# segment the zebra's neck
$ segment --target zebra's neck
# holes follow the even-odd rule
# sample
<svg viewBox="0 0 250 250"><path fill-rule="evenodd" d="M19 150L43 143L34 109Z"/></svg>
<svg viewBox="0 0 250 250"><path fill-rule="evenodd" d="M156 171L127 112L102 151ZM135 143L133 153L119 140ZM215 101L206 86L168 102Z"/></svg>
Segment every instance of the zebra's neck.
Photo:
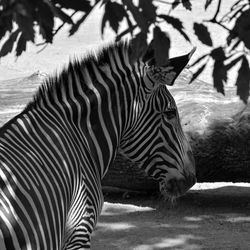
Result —
<svg viewBox="0 0 250 250"><path fill-rule="evenodd" d="M34 102L31 106L38 108L42 107L55 113L55 109L58 115L67 122L66 126L72 126L81 138L81 141L85 143L93 156L101 177L105 174L109 166L113 161L122 136L130 129L135 117L134 113L136 100L138 98L137 89L138 88L137 69L129 64L128 56L124 54L123 48L110 49L105 56L106 61L98 59L90 58L86 61L82 62L74 62L69 64L68 68L55 78L50 79L42 87Z"/></svg>

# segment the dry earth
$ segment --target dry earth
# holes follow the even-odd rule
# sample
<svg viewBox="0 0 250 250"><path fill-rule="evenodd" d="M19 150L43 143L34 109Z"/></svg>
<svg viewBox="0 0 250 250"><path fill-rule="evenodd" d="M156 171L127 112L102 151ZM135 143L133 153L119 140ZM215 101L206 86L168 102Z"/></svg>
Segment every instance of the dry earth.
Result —
<svg viewBox="0 0 250 250"><path fill-rule="evenodd" d="M126 198L120 194L105 195L105 202L103 211L99 222L93 236L92 245L92 250L140 250L163 249L188 249L192 250L199 249L250 249L250 184L234 183L204 183L197 184L184 196L177 200L176 204L171 205L167 202L163 202L160 198L137 195L126 195ZM37 73L29 77L0 82L0 126L9 119L20 111L23 107L30 99L34 91L43 77Z"/></svg>
<svg viewBox="0 0 250 250"><path fill-rule="evenodd" d="M120 196L116 197L107 197L100 221L94 234L92 244L93 250L140 250L163 249L181 249L185 250L206 249L250 249L250 185L239 183L204 183L197 184L187 194L176 201L176 204L172 205L158 198L140 197L136 196L125 199Z"/></svg>

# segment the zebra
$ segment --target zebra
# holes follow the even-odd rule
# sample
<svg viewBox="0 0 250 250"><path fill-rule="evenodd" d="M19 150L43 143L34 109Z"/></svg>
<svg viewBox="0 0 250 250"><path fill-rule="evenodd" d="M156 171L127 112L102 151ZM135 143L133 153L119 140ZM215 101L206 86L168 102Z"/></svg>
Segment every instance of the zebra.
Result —
<svg viewBox="0 0 250 250"><path fill-rule="evenodd" d="M130 42L114 42L102 48L98 53L90 53L82 58L70 60L61 72L47 78L23 111L8 122L0 130L0 250L25 249L30 250L89 249L91 234L98 220L104 200L102 193L101 181L112 163L118 151L139 165L150 176L159 181L160 190L165 196L176 197L185 193L195 182L195 164L190 145L182 130L176 104L166 85L172 85L176 78L188 62L192 52L186 55L169 59L164 66L157 66L153 57L133 58L133 50ZM147 55L154 54L150 51Z"/></svg>

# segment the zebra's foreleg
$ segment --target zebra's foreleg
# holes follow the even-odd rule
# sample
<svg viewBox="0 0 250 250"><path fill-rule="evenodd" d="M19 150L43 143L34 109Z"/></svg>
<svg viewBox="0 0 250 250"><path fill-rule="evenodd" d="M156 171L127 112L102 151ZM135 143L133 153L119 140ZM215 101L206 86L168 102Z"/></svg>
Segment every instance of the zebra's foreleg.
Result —
<svg viewBox="0 0 250 250"><path fill-rule="evenodd" d="M94 215L91 213L86 213L82 218L78 224L77 226L76 224L69 238L68 239L65 249L65 250L69 250L73 249L76 250L90 249L90 241L92 232L95 224Z"/></svg>

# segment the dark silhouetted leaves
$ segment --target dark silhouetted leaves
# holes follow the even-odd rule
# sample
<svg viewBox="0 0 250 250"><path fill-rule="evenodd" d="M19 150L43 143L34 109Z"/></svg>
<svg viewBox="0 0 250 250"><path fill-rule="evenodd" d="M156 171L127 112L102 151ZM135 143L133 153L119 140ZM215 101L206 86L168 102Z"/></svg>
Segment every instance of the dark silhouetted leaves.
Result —
<svg viewBox="0 0 250 250"><path fill-rule="evenodd" d="M214 87L216 90L224 95L224 84L227 80L227 67L224 63L224 62L226 59L225 53L222 47L218 47L213 50L212 51L210 55L214 60L214 66L212 75L213 77Z"/></svg>
<svg viewBox="0 0 250 250"><path fill-rule="evenodd" d="M190 1L191 0L181 0L183 6L188 10L192 10L192 5Z"/></svg>
<svg viewBox="0 0 250 250"><path fill-rule="evenodd" d="M88 13L84 15L71 27L71 28L69 32L70 37L71 36L77 32L80 26L85 20L87 17L89 13Z"/></svg>
<svg viewBox="0 0 250 250"><path fill-rule="evenodd" d="M140 32L132 39L131 44L131 48L130 55L131 63L132 63L136 60L140 58L146 51L147 47L147 34L142 32Z"/></svg>
<svg viewBox="0 0 250 250"><path fill-rule="evenodd" d="M167 23L171 25L180 32L180 33L186 40L190 42L190 40L188 36L184 31L184 28L182 22L177 18L171 16L163 15L159 15L160 18L164 19Z"/></svg>
<svg viewBox="0 0 250 250"><path fill-rule="evenodd" d="M73 22L70 16L68 15L63 11L59 8L57 7L53 7L52 10L54 14L54 16L58 17L59 18L64 22L66 23L73 24Z"/></svg>
<svg viewBox="0 0 250 250"><path fill-rule="evenodd" d="M61 7L68 9L71 9L85 12L89 12L91 8L90 1L88 0L57 0L52 0L53 3L57 3L61 5Z"/></svg>
<svg viewBox="0 0 250 250"><path fill-rule="evenodd" d="M139 8L141 8L142 12L142 14L147 21L147 22L151 23L150 24L154 22L156 18L156 8L154 4L153 5L153 0L139 0Z"/></svg>
<svg viewBox="0 0 250 250"><path fill-rule="evenodd" d="M179 4L183 4L182 5L185 9L190 10L192 9L192 5L190 1L191 0L175 0L172 4L172 9L176 8Z"/></svg>
<svg viewBox="0 0 250 250"><path fill-rule="evenodd" d="M195 73L193 75L190 81L191 84L201 73L202 73L205 68L207 64L208 63L204 63L203 65L199 67Z"/></svg>
<svg viewBox="0 0 250 250"><path fill-rule="evenodd" d="M231 41L237 37L241 40L248 49L250 49L250 11L249 9L245 11L244 11L236 21L235 25L230 33L230 34L227 39L229 44L230 44Z"/></svg>
<svg viewBox="0 0 250 250"><path fill-rule="evenodd" d="M18 24L19 28L22 32L26 38L26 40L28 40L34 42L35 32L33 27L32 18L30 16L16 15L16 23Z"/></svg>
<svg viewBox="0 0 250 250"><path fill-rule="evenodd" d="M157 25L154 29L153 34L153 42L154 56L156 61L156 65L158 66L162 66L166 64L168 60L169 56L170 40L167 34L167 33L162 32L162 31Z"/></svg>
<svg viewBox="0 0 250 250"><path fill-rule="evenodd" d="M196 35L201 42L209 46L213 46L213 45L210 34L206 26L202 24L196 23L194 23L194 30Z"/></svg>
<svg viewBox="0 0 250 250"><path fill-rule="evenodd" d="M115 32L116 33L118 32L119 24L122 21L126 14L125 10L123 6L124 5L119 4L115 2L108 1L105 5L105 12L103 16L101 28L101 32L103 35L104 31L104 27L108 21L111 27Z"/></svg>
<svg viewBox="0 0 250 250"><path fill-rule="evenodd" d="M26 45L27 41L25 36L23 35L25 34L21 34L18 40L16 50L16 55L17 57L21 55L23 51L27 50L26 49Z"/></svg>
<svg viewBox="0 0 250 250"><path fill-rule="evenodd" d="M212 2L214 0L206 0L205 7L204 5L205 9L206 10Z"/></svg>
<svg viewBox="0 0 250 250"><path fill-rule="evenodd" d="M214 87L216 90L224 95L225 95L224 88L224 84L227 80L227 71L226 67L223 62L219 60L214 62L214 66L212 75L213 77Z"/></svg>
<svg viewBox="0 0 250 250"><path fill-rule="evenodd" d="M12 51L14 44L20 32L20 30L16 30L15 32L11 33L11 34L8 39L3 45L0 51L0 57L2 57L6 55Z"/></svg>
<svg viewBox="0 0 250 250"><path fill-rule="evenodd" d="M218 48L213 49L210 55L211 55L211 57L215 60L220 61L224 61L226 58L225 53L222 47L218 47Z"/></svg>
<svg viewBox="0 0 250 250"><path fill-rule="evenodd" d="M180 1L178 0L174 0L174 2L172 4L172 9L176 8L180 3Z"/></svg>
<svg viewBox="0 0 250 250"><path fill-rule="evenodd" d="M139 9L139 8L135 6L132 0L122 0L123 4L125 5L127 9L133 17L137 25L141 30L142 32L147 33L148 31L149 26L149 22L145 19L142 13ZM144 6L146 6L145 4Z"/></svg>
<svg viewBox="0 0 250 250"><path fill-rule="evenodd" d="M7 31L11 31L13 27L13 25L12 20L10 16L1 16L0 14L0 39L2 39L4 35L5 35Z"/></svg>
<svg viewBox="0 0 250 250"><path fill-rule="evenodd" d="M39 2L38 8L39 6L39 11L36 12L36 16L39 26L39 31L42 36L46 42L52 43L53 37L54 18L53 13L48 5L42 2Z"/></svg>
<svg viewBox="0 0 250 250"><path fill-rule="evenodd" d="M238 75L236 82L237 90L237 95L239 95L240 99L244 101L244 103L248 103L247 102L249 95L250 74L249 64L247 58L244 56L242 59L241 67L240 67Z"/></svg>

